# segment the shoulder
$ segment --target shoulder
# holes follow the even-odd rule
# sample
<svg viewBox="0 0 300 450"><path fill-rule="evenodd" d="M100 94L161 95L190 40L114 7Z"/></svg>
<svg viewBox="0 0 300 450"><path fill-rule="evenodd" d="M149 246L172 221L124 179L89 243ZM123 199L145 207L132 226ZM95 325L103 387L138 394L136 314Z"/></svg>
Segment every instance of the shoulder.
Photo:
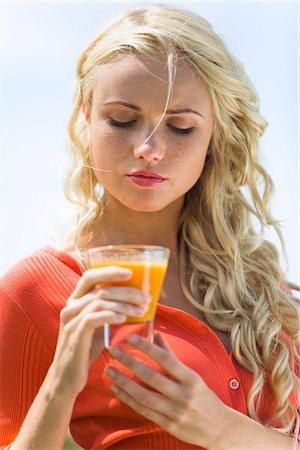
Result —
<svg viewBox="0 0 300 450"><path fill-rule="evenodd" d="M73 290L84 270L80 263L68 253L59 249L46 246L19 261L6 272L0 279L0 294L2 298L7 297L24 307L29 304L33 306L35 302L41 302L45 303L49 302L53 305L57 303L62 303L58 300L67 298Z"/></svg>
<svg viewBox="0 0 300 450"><path fill-rule="evenodd" d="M41 279L45 280L50 280L57 276L64 277L66 274L69 275L81 276L84 270L83 266L68 252L52 247L48 246L42 248L19 261L14 265L0 278L2 286L12 280L18 284L22 284L33 283Z"/></svg>

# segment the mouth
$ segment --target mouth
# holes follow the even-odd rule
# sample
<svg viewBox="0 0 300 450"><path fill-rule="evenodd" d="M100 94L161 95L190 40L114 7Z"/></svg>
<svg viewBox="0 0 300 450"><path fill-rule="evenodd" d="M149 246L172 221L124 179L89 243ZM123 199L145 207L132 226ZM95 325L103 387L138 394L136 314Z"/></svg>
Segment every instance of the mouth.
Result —
<svg viewBox="0 0 300 450"><path fill-rule="evenodd" d="M166 178L159 174L152 172L141 171L137 171L127 175L130 180L136 184L141 186L148 187L154 186L163 183L166 179Z"/></svg>

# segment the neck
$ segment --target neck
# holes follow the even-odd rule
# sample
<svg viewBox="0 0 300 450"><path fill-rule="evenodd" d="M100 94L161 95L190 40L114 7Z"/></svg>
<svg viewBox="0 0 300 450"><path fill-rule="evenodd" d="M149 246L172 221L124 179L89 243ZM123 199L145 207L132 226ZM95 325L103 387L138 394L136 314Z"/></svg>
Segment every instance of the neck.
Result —
<svg viewBox="0 0 300 450"><path fill-rule="evenodd" d="M172 257L177 260L177 236L182 202L176 202L157 212L145 212L135 211L126 207L115 200L104 203L103 213L95 223L92 228L91 238L85 247L108 245L129 244L144 245L142 244L164 246L170 248Z"/></svg>

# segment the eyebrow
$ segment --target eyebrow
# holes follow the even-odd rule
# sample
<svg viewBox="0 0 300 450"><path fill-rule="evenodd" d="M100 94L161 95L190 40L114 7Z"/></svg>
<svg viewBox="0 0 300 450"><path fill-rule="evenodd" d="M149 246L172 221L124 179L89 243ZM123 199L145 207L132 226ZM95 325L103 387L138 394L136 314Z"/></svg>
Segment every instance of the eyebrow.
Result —
<svg viewBox="0 0 300 450"><path fill-rule="evenodd" d="M184 109L172 110L168 109L166 112L166 114L175 114L190 113L195 114L201 117L204 117L201 113L192 109L188 108L182 108ZM129 103L121 101L114 101L112 102L106 103L105 106L108 105L119 104L127 107L131 109L136 111L141 112L141 108L136 105Z"/></svg>

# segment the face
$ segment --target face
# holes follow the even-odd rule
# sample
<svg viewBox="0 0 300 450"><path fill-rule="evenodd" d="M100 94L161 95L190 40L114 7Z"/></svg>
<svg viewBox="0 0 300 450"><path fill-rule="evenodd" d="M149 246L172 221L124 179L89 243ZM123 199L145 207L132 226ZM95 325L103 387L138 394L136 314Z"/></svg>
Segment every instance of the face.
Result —
<svg viewBox="0 0 300 450"><path fill-rule="evenodd" d="M168 90L168 73L165 63L161 60L127 55L99 67L94 82L91 111L84 110L90 129L90 159L96 177L104 189L106 198L136 211L151 212L158 211L171 205L182 205L185 193L196 183L202 172L213 128L213 117L212 108L208 92L203 82L195 77L190 67L183 61L178 61L176 78L173 86L171 98L165 116L163 113L165 108Z"/></svg>

